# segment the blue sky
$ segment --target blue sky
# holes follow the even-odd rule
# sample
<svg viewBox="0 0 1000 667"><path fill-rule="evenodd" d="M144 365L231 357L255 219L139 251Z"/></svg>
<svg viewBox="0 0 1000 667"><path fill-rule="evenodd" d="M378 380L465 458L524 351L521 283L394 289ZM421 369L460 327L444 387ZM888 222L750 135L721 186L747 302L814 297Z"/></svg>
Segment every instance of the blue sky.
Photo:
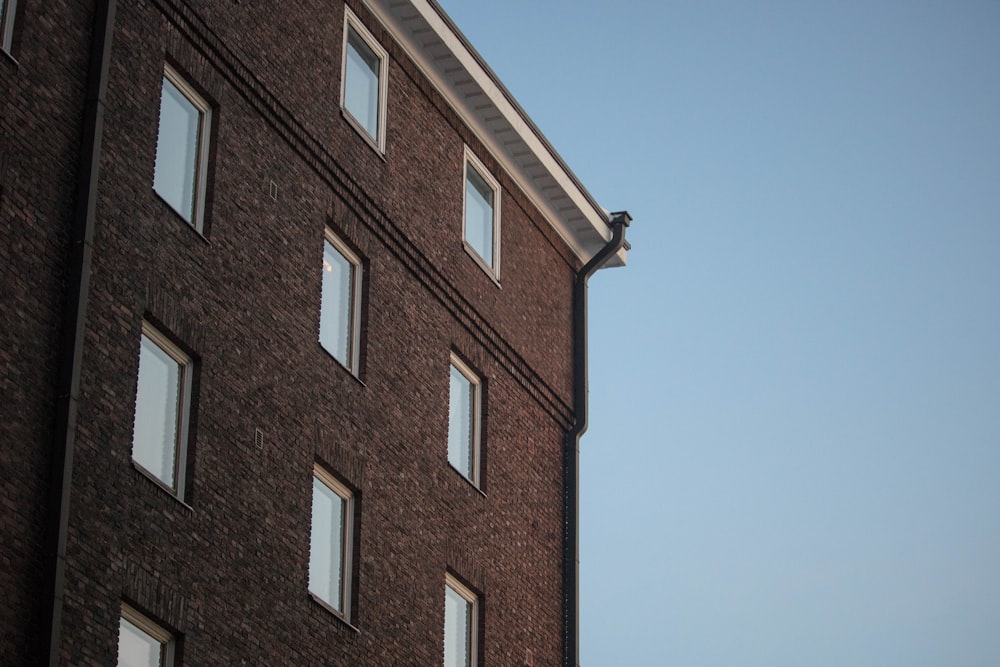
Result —
<svg viewBox="0 0 1000 667"><path fill-rule="evenodd" d="M582 661L583 666L994 666L1000 664L1000 230L1000 2L744 2L440 0L445 8L598 200L611 210L628 209L634 216L629 267L599 272L591 281L591 425L582 450Z"/></svg>

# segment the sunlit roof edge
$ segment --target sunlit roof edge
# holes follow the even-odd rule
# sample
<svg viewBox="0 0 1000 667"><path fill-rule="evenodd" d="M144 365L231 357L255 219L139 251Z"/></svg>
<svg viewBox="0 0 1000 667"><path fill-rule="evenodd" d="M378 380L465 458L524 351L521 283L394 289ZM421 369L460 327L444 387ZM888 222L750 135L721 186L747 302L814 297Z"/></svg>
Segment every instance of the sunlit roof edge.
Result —
<svg viewBox="0 0 1000 667"><path fill-rule="evenodd" d="M435 0L364 0L366 5L388 30L466 124L472 129L494 157L511 175L580 260L586 263L611 237L608 211L598 204L491 69ZM625 265L627 246L606 264L616 266Z"/></svg>

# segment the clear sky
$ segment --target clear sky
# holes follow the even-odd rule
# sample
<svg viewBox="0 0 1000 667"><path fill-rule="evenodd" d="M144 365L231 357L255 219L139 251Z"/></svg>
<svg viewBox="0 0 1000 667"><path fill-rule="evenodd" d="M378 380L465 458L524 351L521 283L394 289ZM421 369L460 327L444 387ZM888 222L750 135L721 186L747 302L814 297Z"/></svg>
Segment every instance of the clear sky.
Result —
<svg viewBox="0 0 1000 667"><path fill-rule="evenodd" d="M591 281L591 424L582 452L582 666L994 667L1000 664L1000 2L889 0L821 2L611 0L439 0L595 197L609 210L628 209L634 216L629 267L599 272Z"/></svg>

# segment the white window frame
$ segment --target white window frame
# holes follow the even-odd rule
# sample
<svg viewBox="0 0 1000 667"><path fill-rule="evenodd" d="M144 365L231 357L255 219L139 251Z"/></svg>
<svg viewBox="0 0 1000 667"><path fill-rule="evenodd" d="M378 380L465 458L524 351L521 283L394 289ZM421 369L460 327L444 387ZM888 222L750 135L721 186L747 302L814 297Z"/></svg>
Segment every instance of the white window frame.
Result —
<svg viewBox="0 0 1000 667"><path fill-rule="evenodd" d="M466 250L486 273L499 284L500 275L501 203L501 188L497 180L468 146L465 146L462 173L462 233L463 245ZM467 239L467 206L466 197L468 185L468 171L471 167L493 192L492 241L492 258L484 258L472 245Z"/></svg>
<svg viewBox="0 0 1000 667"><path fill-rule="evenodd" d="M119 627L119 652L121 641L121 621L127 622L150 638L161 644L161 667L171 667L175 660L175 638L171 633L165 630L126 603L122 602ZM120 658L120 654L116 663Z"/></svg>
<svg viewBox="0 0 1000 667"><path fill-rule="evenodd" d="M342 572L340 609L335 601L328 600L324 594L312 589L312 546L313 534L316 528L311 517L310 522L310 550L308 591L310 595L327 609L350 624L353 570L354 494L349 488L318 464L314 464L312 479L318 481L344 501L344 514L341 553Z"/></svg>
<svg viewBox="0 0 1000 667"><path fill-rule="evenodd" d="M470 471L465 471L458 467L450 457L451 443L448 441L448 463L479 489L480 483L482 424L482 380L463 360L453 353L450 358L449 373L449 408L448 413L449 435L450 440L451 408L451 368L455 369L469 382L472 393L472 412L470 416L471 426L471 454Z"/></svg>
<svg viewBox="0 0 1000 667"><path fill-rule="evenodd" d="M184 78L181 74L169 64L165 64L163 78L169 81L200 113L200 124L195 165L193 203L191 212L179 211L164 195L160 195L163 200L185 220L200 233L204 234L205 204L208 179L210 143L212 128L212 110L210 105ZM160 116L162 116L163 101L161 91ZM156 189L155 163L154 165L154 192ZM157 131L157 147L159 144L159 121Z"/></svg>
<svg viewBox="0 0 1000 667"><path fill-rule="evenodd" d="M142 334L177 363L179 372L178 385L178 420L174 448L174 481L172 485L155 473L146 468L134 458L135 436L135 428L133 424L132 461L134 465L183 502L186 482L187 455L191 398L192 392L193 360L175 344L148 322L142 321ZM132 414L135 420L139 400L137 384L136 404ZM142 384L137 371L137 381Z"/></svg>
<svg viewBox="0 0 1000 667"><path fill-rule="evenodd" d="M14 26L17 10L17 0L4 0L2 10L0 10L0 49L9 54L12 53Z"/></svg>
<svg viewBox="0 0 1000 667"><path fill-rule="evenodd" d="M369 144L381 154L385 154L387 103L388 73L389 56L387 52L349 7L345 7L345 15L343 37L340 100L341 110L350 123ZM346 105L347 79L347 55L349 35L352 30L372 51L379 60L378 85L378 102L376 136L371 135L360 119L356 118Z"/></svg>
<svg viewBox="0 0 1000 667"><path fill-rule="evenodd" d="M322 280L321 287L320 322L319 341L324 350L356 376L360 373L361 324L362 310L362 288L364 277L363 264L361 258L356 254L327 227L324 238L352 267L353 278L350 290L351 305L349 309L348 352L346 360L340 360L335 351L328 348L322 343L322 315L323 311L322 294ZM323 272L327 270L325 264L325 242L324 244L324 261Z"/></svg>
<svg viewBox="0 0 1000 667"><path fill-rule="evenodd" d="M445 585L456 593L470 605L468 636L468 662L460 667L476 667L478 662L479 596L471 590L450 573L446 573L445 580ZM444 631L445 664L447 664L448 639L447 634L447 618L445 618Z"/></svg>

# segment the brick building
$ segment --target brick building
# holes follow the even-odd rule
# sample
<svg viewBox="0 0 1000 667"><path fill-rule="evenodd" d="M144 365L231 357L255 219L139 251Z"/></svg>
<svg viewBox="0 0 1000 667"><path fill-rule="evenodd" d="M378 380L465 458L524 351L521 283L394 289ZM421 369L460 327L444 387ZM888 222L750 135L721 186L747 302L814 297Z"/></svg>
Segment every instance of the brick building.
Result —
<svg viewBox="0 0 1000 667"><path fill-rule="evenodd" d="M0 664L383 665L576 665L576 449L586 422L586 280L596 269L625 263L627 214L609 214L595 202L434 0L308 0L280 4L258 0L0 0L0 316L0 386L2 394L0 593Z"/></svg>

